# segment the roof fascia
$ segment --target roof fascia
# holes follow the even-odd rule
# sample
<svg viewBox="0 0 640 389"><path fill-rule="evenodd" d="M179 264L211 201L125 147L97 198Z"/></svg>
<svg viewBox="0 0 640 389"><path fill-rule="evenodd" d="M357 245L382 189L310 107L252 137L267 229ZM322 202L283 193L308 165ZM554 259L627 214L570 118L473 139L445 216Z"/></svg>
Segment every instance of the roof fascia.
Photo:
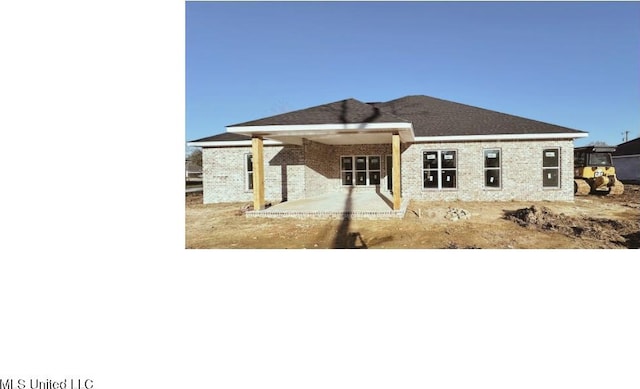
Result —
<svg viewBox="0 0 640 389"><path fill-rule="evenodd" d="M354 130L380 130L401 129L413 131L412 124L407 122L391 122L387 123L347 123L325 124L284 125L252 126L237 126L227 127L227 132L242 134L270 133L301 132L345 131Z"/></svg>
<svg viewBox="0 0 640 389"><path fill-rule="evenodd" d="M251 146L252 143L251 140L240 140L238 141L215 141L193 142L187 142L187 146L192 147L223 147L246 146ZM265 139L262 144L267 146L271 145L282 145L285 143L278 141Z"/></svg>
<svg viewBox="0 0 640 389"><path fill-rule="evenodd" d="M509 134L487 135L467 135L445 136L429 136L415 137L415 142L431 142L454 141L472 141L495 140L532 140L555 139L571 139L587 137L589 133L538 133L536 134Z"/></svg>

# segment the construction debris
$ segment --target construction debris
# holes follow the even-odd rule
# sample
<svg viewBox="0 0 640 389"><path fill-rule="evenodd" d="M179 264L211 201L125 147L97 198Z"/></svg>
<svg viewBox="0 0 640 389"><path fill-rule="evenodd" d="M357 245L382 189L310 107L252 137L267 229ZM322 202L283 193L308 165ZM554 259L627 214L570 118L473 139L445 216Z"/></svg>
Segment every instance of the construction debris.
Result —
<svg viewBox="0 0 640 389"><path fill-rule="evenodd" d="M469 211L462 209L449 207L446 214L444 218L451 221L463 220L468 219L471 217L471 213Z"/></svg>

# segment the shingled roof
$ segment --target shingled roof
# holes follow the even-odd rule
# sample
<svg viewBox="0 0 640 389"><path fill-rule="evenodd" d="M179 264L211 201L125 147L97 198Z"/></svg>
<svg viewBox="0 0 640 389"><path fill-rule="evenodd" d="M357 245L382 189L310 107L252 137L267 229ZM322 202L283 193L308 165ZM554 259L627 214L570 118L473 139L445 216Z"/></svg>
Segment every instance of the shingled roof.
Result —
<svg viewBox="0 0 640 389"><path fill-rule="evenodd" d="M192 141L190 142L213 142L234 141L241 141L248 140L252 139L248 136L238 134L225 132L217 135L207 137Z"/></svg>
<svg viewBox="0 0 640 389"><path fill-rule="evenodd" d="M634 155L640 155L640 138L637 138L620 144L616 147L616 151L612 154L615 156Z"/></svg>
<svg viewBox="0 0 640 389"><path fill-rule="evenodd" d="M279 125L302 125L325 124L362 123L385 123L408 122L407 120L398 117L390 113L382 112L379 108L369 104L364 103L350 97L349 99L291 112L256 120L229 126L228 127L262 126Z"/></svg>
<svg viewBox="0 0 640 389"><path fill-rule="evenodd" d="M577 138L586 132L565 127L459 103L421 95L413 95L385 102L365 103L352 98L260 119L228 126L233 127L275 126L329 124L382 123L411 123L415 137L487 135L570 134L575 133ZM227 132L222 134L200 139L193 142L250 140L247 136Z"/></svg>
<svg viewBox="0 0 640 389"><path fill-rule="evenodd" d="M426 96L419 95L417 96L409 96L383 103L371 103L383 111L406 119L412 123L415 136L441 136L474 135L523 134L558 133L584 133L577 130L529 119L472 106Z"/></svg>

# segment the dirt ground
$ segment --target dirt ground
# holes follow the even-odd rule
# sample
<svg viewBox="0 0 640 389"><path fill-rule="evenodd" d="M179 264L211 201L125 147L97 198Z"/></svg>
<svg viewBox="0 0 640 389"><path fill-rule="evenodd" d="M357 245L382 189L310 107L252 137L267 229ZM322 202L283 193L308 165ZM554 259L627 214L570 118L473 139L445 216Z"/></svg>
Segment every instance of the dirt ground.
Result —
<svg viewBox="0 0 640 389"><path fill-rule="evenodd" d="M389 248L428 249L591 249L638 248L640 244L640 185L625 185L625 194L618 196L591 195L575 198L575 202L448 202L412 201L403 220L325 220L246 218L241 210L247 203L202 204L202 193L187 193L186 198L186 248L193 249L267 248L288 249L364 248L377 249Z"/></svg>

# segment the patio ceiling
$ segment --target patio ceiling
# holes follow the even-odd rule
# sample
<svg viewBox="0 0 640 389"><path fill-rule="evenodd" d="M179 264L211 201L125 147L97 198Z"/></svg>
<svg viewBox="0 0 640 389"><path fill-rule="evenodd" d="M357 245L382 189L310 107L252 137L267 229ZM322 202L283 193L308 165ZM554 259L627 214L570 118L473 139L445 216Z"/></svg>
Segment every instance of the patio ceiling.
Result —
<svg viewBox="0 0 640 389"><path fill-rule="evenodd" d="M402 142L410 142L415 139L411 123L352 123L350 124L293 125L285 126L262 126L228 127L227 131L233 133L254 137L279 141L288 144L302 144L304 138L320 143L332 145L359 144L382 144L391 143L393 133L399 134Z"/></svg>

